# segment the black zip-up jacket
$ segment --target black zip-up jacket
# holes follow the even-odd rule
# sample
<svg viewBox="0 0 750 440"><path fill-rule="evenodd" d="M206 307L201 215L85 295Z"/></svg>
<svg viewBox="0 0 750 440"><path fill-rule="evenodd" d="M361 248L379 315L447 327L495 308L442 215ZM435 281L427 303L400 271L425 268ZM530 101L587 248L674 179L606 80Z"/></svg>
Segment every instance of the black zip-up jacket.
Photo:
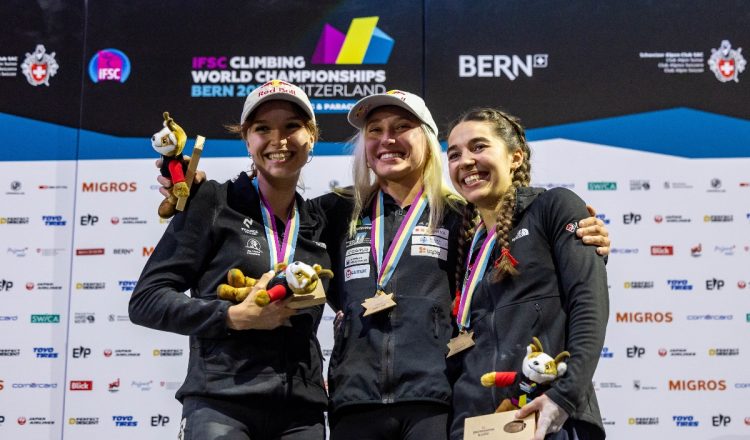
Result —
<svg viewBox="0 0 750 440"><path fill-rule="evenodd" d="M604 431L592 382L603 344L609 311L608 289L604 259L596 254L595 247L585 245L575 235L578 219L588 217L583 201L571 191L559 188L546 191L535 188L522 188L517 191L517 200L510 245L511 254L518 260L519 275L498 283L492 282L493 274L488 271L474 295L471 306L471 328L474 332L475 346L451 358L459 364L459 375L454 388L451 440L463 440L464 418L493 413L502 400L519 396L518 383L523 376L520 366L534 335L539 338L546 353L553 357L565 350L570 352L567 372L544 393L567 412L573 421L585 421L598 427L604 439ZM484 388L480 382L481 375L493 371L518 371L518 379L513 386L502 388ZM496 249L491 261L500 256Z"/></svg>
<svg viewBox="0 0 750 440"><path fill-rule="evenodd" d="M432 402L449 406L451 390L446 370L447 344L452 333L451 306L455 265L455 247L452 243L460 216L448 208L442 226L430 233L426 232L429 219L429 206L423 213L385 290L395 293L396 308L364 317L362 302L376 293L377 270L370 245L370 218L372 207L368 207L354 237L348 237L348 224L352 211L351 200L335 194L328 194L310 202L327 218L325 238L337 276L331 283L328 293L329 303L335 308L344 311L344 322L334 331L335 343L329 366L330 410L334 412L348 406L362 404L385 404L399 402ZM384 254L389 247L408 209L401 209L390 196L384 195Z"/></svg>
<svg viewBox="0 0 750 440"><path fill-rule="evenodd" d="M324 411L327 401L322 375L322 357L316 334L322 315L322 306L306 309L291 318L292 326L266 330L233 331L226 326L226 314L231 303L217 298L217 285L226 282L227 270L239 267L245 275L257 278L270 269L269 249L262 221L258 196L247 174L241 173L236 180L220 184L212 180L201 184L190 200L188 209L174 217L147 263L133 292L129 306L130 318L136 324L190 336L190 354L187 376L176 396L180 401L188 395L238 400L249 403L287 402L312 406ZM296 195L300 216L299 234L294 259L330 268L330 261L324 246L319 240L321 228L318 220L309 213L302 198ZM283 235L284 225L277 218L277 228ZM190 289L190 297L181 293Z"/></svg>

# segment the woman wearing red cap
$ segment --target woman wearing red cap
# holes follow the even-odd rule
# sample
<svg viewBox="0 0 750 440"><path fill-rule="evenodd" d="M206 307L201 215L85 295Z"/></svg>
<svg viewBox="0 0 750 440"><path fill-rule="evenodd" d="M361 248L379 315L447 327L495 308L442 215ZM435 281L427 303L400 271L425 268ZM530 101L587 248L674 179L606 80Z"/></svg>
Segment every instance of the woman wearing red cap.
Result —
<svg viewBox="0 0 750 440"><path fill-rule="evenodd" d="M275 263L297 260L329 267L328 255L320 241L321 228L296 190L301 169L308 160L318 133L311 104L302 89L282 81L272 81L257 88L246 99L237 131L245 142L253 161L252 172L223 183L209 181L197 186L186 210L174 217L144 268L130 301L130 318L136 324L190 336L190 354L187 376L176 396L183 404L182 439L275 439L294 440L323 439L325 435L324 416L327 400L322 378L322 358L316 334L322 314L322 305L298 311L285 307L284 300L260 308L254 301L255 293L266 286ZM217 297L217 286L226 282L227 272L234 267L259 281L245 301L235 305Z"/></svg>

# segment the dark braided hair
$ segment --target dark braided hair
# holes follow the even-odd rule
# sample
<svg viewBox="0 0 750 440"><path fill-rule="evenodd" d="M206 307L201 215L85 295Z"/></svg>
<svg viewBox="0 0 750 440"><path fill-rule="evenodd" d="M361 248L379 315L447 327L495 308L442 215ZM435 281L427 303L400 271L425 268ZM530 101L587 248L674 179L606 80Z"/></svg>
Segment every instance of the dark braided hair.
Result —
<svg viewBox="0 0 750 440"><path fill-rule="evenodd" d="M513 219L516 202L516 192L518 188L529 186L531 174L530 158L531 154L525 135L525 131L517 117L493 108L480 108L471 110L460 117L452 124L451 130L460 123L470 121L484 122L492 126L494 133L506 144L509 154L520 150L524 156L522 164L513 171L511 186L507 190L502 196L500 201L495 228L497 239L496 246L503 250L500 258L496 263L493 277L493 281L500 281L509 275L514 277L519 273L510 254L510 232L513 227ZM457 275L461 275L456 282L462 282L466 264L464 260L466 254L465 249L459 249L457 267ZM471 227L472 234L477 222L467 221L467 215L474 219L477 213L465 211L463 225ZM467 233L459 235L459 240L464 236L469 233L470 229L463 229ZM458 242L460 247L465 247L464 243Z"/></svg>
<svg viewBox="0 0 750 440"><path fill-rule="evenodd" d="M457 260L455 276L455 280L459 297L462 287L464 278L466 274L466 266L465 261L467 253L467 247L469 246L476 231L476 226L478 223L478 212L473 204L468 203L463 207L462 218L462 225L458 236L457 247Z"/></svg>

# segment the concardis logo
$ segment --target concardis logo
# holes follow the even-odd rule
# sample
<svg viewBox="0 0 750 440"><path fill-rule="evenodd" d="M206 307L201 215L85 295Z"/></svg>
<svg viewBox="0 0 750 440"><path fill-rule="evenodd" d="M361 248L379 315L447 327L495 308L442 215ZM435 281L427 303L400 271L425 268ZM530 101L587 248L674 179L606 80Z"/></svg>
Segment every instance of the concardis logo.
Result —
<svg viewBox="0 0 750 440"><path fill-rule="evenodd" d="M88 72L91 79L95 84L101 81L115 81L123 83L128 79L131 69L131 64L129 59L122 51L111 48L98 51L91 59L88 68Z"/></svg>
<svg viewBox="0 0 750 440"><path fill-rule="evenodd" d="M355 17L351 23L346 35L329 24L325 25L311 60L312 64L387 64L395 41L380 29L376 27L379 17Z"/></svg>

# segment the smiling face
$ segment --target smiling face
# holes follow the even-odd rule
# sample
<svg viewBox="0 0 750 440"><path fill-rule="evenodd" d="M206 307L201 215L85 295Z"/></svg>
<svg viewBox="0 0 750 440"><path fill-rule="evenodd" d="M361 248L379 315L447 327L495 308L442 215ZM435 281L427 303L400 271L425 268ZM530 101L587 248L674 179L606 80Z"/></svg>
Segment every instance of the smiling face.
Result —
<svg viewBox="0 0 750 440"><path fill-rule="evenodd" d="M450 178L456 190L469 202L481 208L494 209L504 194L511 185L513 171L523 163L523 154L520 149L510 153L506 144L495 132L492 125L488 122L474 121L464 121L455 126L449 136L447 153Z"/></svg>
<svg viewBox="0 0 750 440"><path fill-rule="evenodd" d="M368 167L372 170L379 179L395 182L411 182L415 183L420 180L427 156L426 138L420 122L416 117L406 110L399 107L385 106L376 109L368 115L364 130L365 153Z"/></svg>
<svg viewBox="0 0 750 440"><path fill-rule="evenodd" d="M307 127L307 122L302 115L303 113L288 101L274 100L261 104L253 113L248 120L248 128L245 134L245 139L248 150L252 157L259 177L268 181L279 180L292 180L296 183L302 168L308 160L309 152L313 145L314 136Z"/></svg>

